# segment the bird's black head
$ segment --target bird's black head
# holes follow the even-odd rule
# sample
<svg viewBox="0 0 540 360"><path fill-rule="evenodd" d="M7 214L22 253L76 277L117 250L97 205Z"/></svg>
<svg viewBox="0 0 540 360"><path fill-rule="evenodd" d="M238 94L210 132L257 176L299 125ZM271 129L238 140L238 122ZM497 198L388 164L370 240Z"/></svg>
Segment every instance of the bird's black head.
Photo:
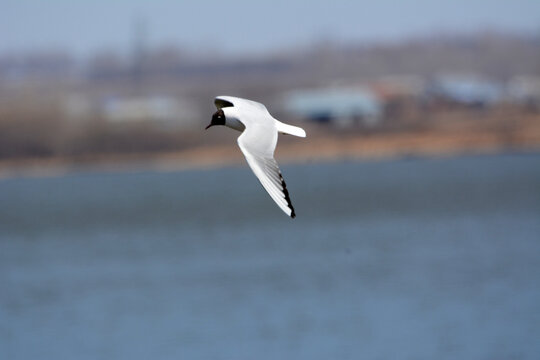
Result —
<svg viewBox="0 0 540 360"><path fill-rule="evenodd" d="M206 128L207 129L211 127L211 126L220 125L225 125L225 115L222 109L219 109L218 111L214 113L212 117L211 122Z"/></svg>

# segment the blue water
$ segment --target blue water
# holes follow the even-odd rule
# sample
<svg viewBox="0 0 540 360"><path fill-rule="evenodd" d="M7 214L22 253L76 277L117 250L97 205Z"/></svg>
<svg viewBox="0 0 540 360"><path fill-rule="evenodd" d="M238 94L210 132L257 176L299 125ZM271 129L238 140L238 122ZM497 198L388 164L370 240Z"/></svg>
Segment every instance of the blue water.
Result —
<svg viewBox="0 0 540 360"><path fill-rule="evenodd" d="M437 159L408 159L396 161L293 165L282 167L298 217L290 220L274 205L246 166L208 171L117 173L81 173L55 178L0 180L0 359L538 359L540 348L540 153Z"/></svg>

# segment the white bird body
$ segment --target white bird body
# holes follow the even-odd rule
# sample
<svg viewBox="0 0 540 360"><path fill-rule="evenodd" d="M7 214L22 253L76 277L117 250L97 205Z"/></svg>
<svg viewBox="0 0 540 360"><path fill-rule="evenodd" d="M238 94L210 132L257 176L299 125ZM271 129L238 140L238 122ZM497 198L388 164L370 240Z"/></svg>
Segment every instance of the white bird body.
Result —
<svg viewBox="0 0 540 360"><path fill-rule="evenodd" d="M281 209L288 215L294 218L295 214L286 186L274 156L274 151L277 144L278 132L304 137L307 135L301 128L283 123L272 117L264 105L255 101L229 96L217 96L214 101L218 110L214 115L211 123L207 128L214 125L223 125L242 132L237 141L249 165L265 189Z"/></svg>

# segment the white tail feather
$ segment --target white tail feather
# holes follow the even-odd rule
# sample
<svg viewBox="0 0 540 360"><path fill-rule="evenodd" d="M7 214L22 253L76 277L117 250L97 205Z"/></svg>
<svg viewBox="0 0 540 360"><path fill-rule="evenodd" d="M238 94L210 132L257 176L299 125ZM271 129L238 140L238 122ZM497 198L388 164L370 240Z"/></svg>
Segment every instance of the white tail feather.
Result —
<svg viewBox="0 0 540 360"><path fill-rule="evenodd" d="M286 134L288 134L300 137L306 137L306 133L303 129L299 127L286 124L276 120L276 124L278 132Z"/></svg>

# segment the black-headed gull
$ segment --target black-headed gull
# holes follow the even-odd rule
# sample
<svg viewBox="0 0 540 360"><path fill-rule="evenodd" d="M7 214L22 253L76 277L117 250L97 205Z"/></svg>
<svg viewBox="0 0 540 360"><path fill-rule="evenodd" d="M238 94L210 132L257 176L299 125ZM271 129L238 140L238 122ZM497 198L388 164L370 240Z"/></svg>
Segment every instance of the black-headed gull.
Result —
<svg viewBox="0 0 540 360"><path fill-rule="evenodd" d="M255 174L264 188L283 211L292 218L296 216L283 178L277 163L273 157L277 142L278 132L306 138L306 132L301 128L283 123L273 118L263 104L250 100L228 96L217 96L214 101L218 111L213 114L211 122L206 128L216 125L223 125L242 132L237 141L239 146L252 170Z"/></svg>

